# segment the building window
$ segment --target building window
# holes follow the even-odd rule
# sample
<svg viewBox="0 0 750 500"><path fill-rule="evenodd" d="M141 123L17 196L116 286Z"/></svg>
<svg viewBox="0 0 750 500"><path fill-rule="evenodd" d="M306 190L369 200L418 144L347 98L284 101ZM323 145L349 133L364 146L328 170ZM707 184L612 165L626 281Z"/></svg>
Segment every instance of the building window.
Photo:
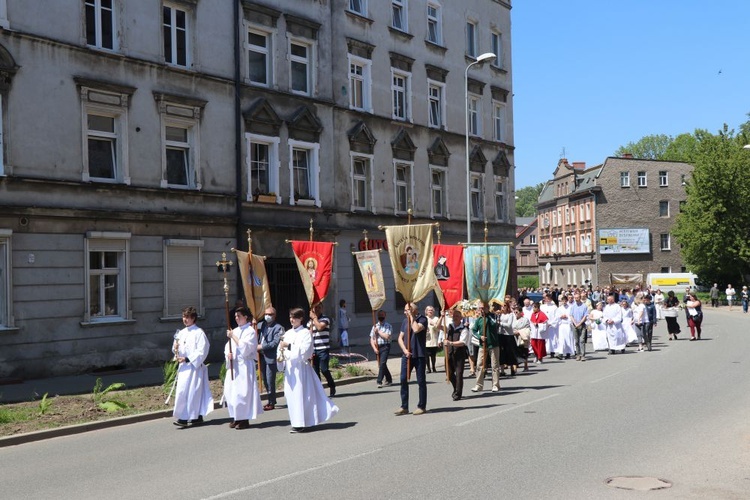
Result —
<svg viewBox="0 0 750 500"><path fill-rule="evenodd" d="M588 221L592 220L591 219L591 205L590 203L586 203L585 207L586 219Z"/></svg>
<svg viewBox="0 0 750 500"><path fill-rule="evenodd" d="M568 225L570 224L570 219L571 219L570 215L570 211L567 207L563 209L565 216L565 224Z"/></svg>
<svg viewBox="0 0 750 500"><path fill-rule="evenodd" d="M471 183L470 187L471 203L471 217L476 220L480 220L484 219L484 199L483 176L482 174L471 174Z"/></svg>
<svg viewBox="0 0 750 500"><path fill-rule="evenodd" d="M505 104L494 101L493 104L493 134L494 140L500 142L504 142L505 136L505 125L506 121L505 114Z"/></svg>
<svg viewBox="0 0 750 500"><path fill-rule="evenodd" d="M311 95L312 81L312 70L313 66L312 61L312 45L298 40L290 40L289 52L290 54L290 67L291 89L293 93L304 95Z"/></svg>
<svg viewBox="0 0 750 500"><path fill-rule="evenodd" d="M190 133L190 128L182 126L172 126L166 125L165 130L166 181L168 186L175 186L193 188L195 187L195 177L192 168L191 144L189 139Z"/></svg>
<svg viewBox="0 0 750 500"><path fill-rule="evenodd" d="M367 16L367 0L349 0L349 11L353 12L362 16Z"/></svg>
<svg viewBox="0 0 750 500"><path fill-rule="evenodd" d="M552 213L552 227L556 227L557 225L557 220L556 213L554 210Z"/></svg>
<svg viewBox="0 0 750 500"><path fill-rule="evenodd" d="M293 140L289 140L290 154L290 163L289 167L290 175L290 185L292 188L290 194L290 205L308 205L321 206L319 188L319 144L315 143L309 143Z"/></svg>
<svg viewBox="0 0 750 500"><path fill-rule="evenodd" d="M446 200L446 186L445 182L446 176L446 170L441 168L433 167L430 168L431 176L431 217L447 217Z"/></svg>
<svg viewBox="0 0 750 500"><path fill-rule="evenodd" d="M391 86L392 96L392 118L405 121L409 121L411 117L410 102L410 84L411 74L400 72L392 68L392 82Z"/></svg>
<svg viewBox="0 0 750 500"><path fill-rule="evenodd" d="M566 236L565 241L565 251L568 255L569 254L571 253L570 242L570 237L568 236Z"/></svg>
<svg viewBox="0 0 750 500"><path fill-rule="evenodd" d="M273 81L272 61L271 34L266 32L254 29L248 29L247 34L246 48L248 55L248 72L247 76L249 83L264 86L271 86Z"/></svg>
<svg viewBox="0 0 750 500"><path fill-rule="evenodd" d="M668 172L666 171L659 171L659 186L662 187L667 187L668 185Z"/></svg>
<svg viewBox="0 0 750 500"><path fill-rule="evenodd" d="M202 249L205 243L201 240L189 240L169 239L164 241L164 267L165 271L164 290L164 305L163 316L167 318L180 318L183 308L193 305L201 314L203 310L202 296Z"/></svg>
<svg viewBox="0 0 750 500"><path fill-rule="evenodd" d="M351 210L369 210L371 206L371 172L372 156L352 156L352 168L351 172L352 184L352 201Z"/></svg>
<svg viewBox="0 0 750 500"><path fill-rule="evenodd" d="M643 171L639 171L638 173L637 171L637 178L638 186L639 188L643 187L647 187L647 172Z"/></svg>
<svg viewBox="0 0 750 500"><path fill-rule="evenodd" d="M130 184L128 158L128 128L127 113L129 94L125 92L121 93L106 92L82 85L81 90L82 107L83 155L82 181L87 182L91 181L104 182L116 182Z"/></svg>
<svg viewBox="0 0 750 500"><path fill-rule="evenodd" d="M659 216L662 217L668 217L670 216L669 211L669 202L667 201L660 201L659 204Z"/></svg>
<svg viewBox="0 0 750 500"><path fill-rule="evenodd" d="M630 186L630 179L629 172L620 172L620 179L621 187L624 188L629 188Z"/></svg>
<svg viewBox="0 0 750 500"><path fill-rule="evenodd" d="M396 163L394 169L395 181L394 179L395 189L395 212L398 214L405 214L409 208L412 202L412 177L411 173L412 167L410 164L402 163Z"/></svg>
<svg viewBox="0 0 750 500"><path fill-rule="evenodd" d="M536 235L533 234L529 236L529 244L534 245L538 242L537 241Z"/></svg>
<svg viewBox="0 0 750 500"><path fill-rule="evenodd" d="M578 204L579 218L579 222L583 223L585 220L585 214L584 205L582 202L579 206Z"/></svg>
<svg viewBox="0 0 750 500"><path fill-rule="evenodd" d="M407 4L407 0L392 0L392 27L396 29L404 32L408 31Z"/></svg>
<svg viewBox="0 0 750 500"><path fill-rule="evenodd" d="M475 22L471 21L467 21L466 26L466 55L473 58L476 58L478 54L477 25Z"/></svg>
<svg viewBox="0 0 750 500"><path fill-rule="evenodd" d="M497 67L502 68L502 35L498 32L491 32L491 49L493 54L495 54L495 58L492 64Z"/></svg>
<svg viewBox="0 0 750 500"><path fill-rule="evenodd" d="M278 137L270 137L246 134L248 155L247 160L248 184L246 201L254 200L257 195L274 195L276 204L282 200L279 191L279 159L278 150L280 141Z"/></svg>
<svg viewBox="0 0 750 500"><path fill-rule="evenodd" d="M200 180L200 133L199 120L203 103L195 106L169 101L164 94L156 94L162 123L162 172L161 187L192 189L200 190L202 186ZM182 97L176 97L177 100L182 101Z"/></svg>
<svg viewBox="0 0 750 500"><path fill-rule="evenodd" d="M350 108L365 111L372 112L371 97L371 61L353 56L349 54L349 86Z"/></svg>
<svg viewBox="0 0 750 500"><path fill-rule="evenodd" d="M115 49L115 37L116 35L113 4L113 0L85 0L86 33L87 45L98 48L113 50Z"/></svg>
<svg viewBox="0 0 750 500"><path fill-rule="evenodd" d="M128 269L130 233L88 232L86 240L86 256L85 271L88 278L86 284L86 311L84 321L89 322L100 322L129 319L129 282Z"/></svg>
<svg viewBox="0 0 750 500"><path fill-rule="evenodd" d="M12 290L11 281L11 242L12 230L0 229L0 329L13 327L11 315L12 305L11 294Z"/></svg>
<svg viewBox="0 0 750 500"><path fill-rule="evenodd" d="M660 234L660 248L662 251L666 251L671 250L670 233L665 233L667 234Z"/></svg>
<svg viewBox="0 0 750 500"><path fill-rule="evenodd" d="M163 33L164 55L166 63L184 67L188 67L188 12L185 10L176 6L164 4L163 9Z"/></svg>
<svg viewBox="0 0 750 500"><path fill-rule="evenodd" d="M445 123L444 119L445 113L445 101L443 97L444 93L444 85L433 81L428 81L429 116L429 126L436 128L445 128Z"/></svg>
<svg viewBox="0 0 750 500"><path fill-rule="evenodd" d="M497 221L504 221L507 213L505 201L505 185L502 178L495 177L495 190L494 194L495 206L495 215Z"/></svg>
<svg viewBox="0 0 750 500"><path fill-rule="evenodd" d="M481 136L481 112L480 99L478 96L469 94L468 103L469 125L469 134L476 136Z"/></svg>
<svg viewBox="0 0 750 500"><path fill-rule="evenodd" d="M576 240L575 236L573 236L571 237L570 248L570 252L574 254L576 253Z"/></svg>
<svg viewBox="0 0 750 500"><path fill-rule="evenodd" d="M671 273L671 267L661 267L660 272L663 273Z"/></svg>
<svg viewBox="0 0 750 500"><path fill-rule="evenodd" d="M440 5L435 3L428 3L427 7L428 41L438 45L442 45L442 22Z"/></svg>

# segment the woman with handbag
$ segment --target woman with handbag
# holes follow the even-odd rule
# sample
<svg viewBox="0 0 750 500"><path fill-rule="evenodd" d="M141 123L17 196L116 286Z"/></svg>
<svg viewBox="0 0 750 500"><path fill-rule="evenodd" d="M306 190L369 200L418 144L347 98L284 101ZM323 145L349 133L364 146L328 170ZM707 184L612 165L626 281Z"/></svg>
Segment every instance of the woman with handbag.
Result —
<svg viewBox="0 0 750 500"><path fill-rule="evenodd" d="M688 323L691 333L691 337L690 341L700 340L701 336L701 326L703 317L702 308L701 309L702 304L700 300L692 293L687 296L686 308L688 317Z"/></svg>
<svg viewBox="0 0 750 500"><path fill-rule="evenodd" d="M673 291L669 291L665 303L665 307L663 311L663 314L667 324L667 328L669 335L669 340L677 340L677 335L681 332L677 318L677 313L679 306L679 300L675 295Z"/></svg>

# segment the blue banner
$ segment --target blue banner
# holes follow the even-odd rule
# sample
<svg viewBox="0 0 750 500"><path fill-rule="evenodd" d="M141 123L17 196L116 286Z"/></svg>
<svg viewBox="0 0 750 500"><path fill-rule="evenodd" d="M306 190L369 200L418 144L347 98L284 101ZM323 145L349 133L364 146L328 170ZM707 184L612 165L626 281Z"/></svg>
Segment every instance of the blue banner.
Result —
<svg viewBox="0 0 750 500"><path fill-rule="evenodd" d="M467 244L464 253L464 264L467 287L468 299L480 299L483 303L504 302L509 272L509 260L510 250L508 244L497 244L482 243L478 244Z"/></svg>

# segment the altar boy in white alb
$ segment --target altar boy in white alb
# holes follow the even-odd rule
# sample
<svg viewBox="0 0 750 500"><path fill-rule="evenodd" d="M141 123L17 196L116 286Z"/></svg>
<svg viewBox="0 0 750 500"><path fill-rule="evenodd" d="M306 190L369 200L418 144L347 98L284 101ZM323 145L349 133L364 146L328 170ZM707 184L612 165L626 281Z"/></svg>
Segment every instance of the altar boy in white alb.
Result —
<svg viewBox="0 0 750 500"><path fill-rule="evenodd" d="M235 317L238 327L233 330L227 330L228 341L225 347L226 366L227 370L224 383L224 393L231 421L228 427L240 430L250 428L249 421L257 418L263 411L255 375L255 357L257 353L258 337L256 331L249 322L251 317L250 311L244 306L236 309ZM230 344L232 349L230 353Z"/></svg>
<svg viewBox="0 0 750 500"><path fill-rule="evenodd" d="M202 423L204 417L213 410L213 401L210 389L207 371L204 361L209 351L209 342L203 330L194 324L197 318L197 310L193 307L186 307L182 313L182 319L185 326L176 336L173 348L179 365L176 383L175 404L173 415L176 419L174 424L180 427L185 427Z"/></svg>
<svg viewBox="0 0 750 500"><path fill-rule="evenodd" d="M313 341L309 330L303 325L304 311L298 307L290 311L290 320L292 328L285 333L279 343L277 354L277 360L284 365L284 393L292 426L291 433L303 432L310 427L317 425L330 419L340 410L327 396L320 380L308 362L313 353Z"/></svg>

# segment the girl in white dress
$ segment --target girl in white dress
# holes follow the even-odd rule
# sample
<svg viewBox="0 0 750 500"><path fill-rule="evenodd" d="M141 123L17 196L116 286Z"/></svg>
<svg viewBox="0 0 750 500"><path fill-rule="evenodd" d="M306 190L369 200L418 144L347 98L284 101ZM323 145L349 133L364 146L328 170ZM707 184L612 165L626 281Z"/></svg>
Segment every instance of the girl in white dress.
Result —
<svg viewBox="0 0 750 500"><path fill-rule="evenodd" d="M627 343L633 343L638 340L638 336L633 324L633 310L630 306L628 301L624 295L620 302L622 310L622 327L625 334Z"/></svg>
<svg viewBox="0 0 750 500"><path fill-rule="evenodd" d="M596 302L596 308L591 310L588 317L589 330L591 331L592 343L595 351L605 351L608 349L608 345L605 328L605 325L602 319L603 317L603 302Z"/></svg>

